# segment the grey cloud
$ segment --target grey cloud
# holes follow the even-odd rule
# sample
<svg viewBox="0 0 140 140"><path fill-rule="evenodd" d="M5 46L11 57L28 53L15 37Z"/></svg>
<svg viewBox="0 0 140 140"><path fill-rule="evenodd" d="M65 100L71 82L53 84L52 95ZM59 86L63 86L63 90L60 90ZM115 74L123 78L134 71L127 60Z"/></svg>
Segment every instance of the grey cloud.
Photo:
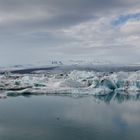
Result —
<svg viewBox="0 0 140 140"><path fill-rule="evenodd" d="M129 5L129 2L125 0L121 1L115 0L23 0L0 0L0 15L5 17L6 18L3 26L6 24L16 25L18 27L17 25L22 25L20 26L26 27L35 26L36 28L41 26L45 27L45 25L48 27L57 28L61 28L65 26L69 26L74 25L83 21L97 17L97 13L102 13L104 16L104 12L110 11L113 9L122 8L126 8L131 5L136 4L137 1L135 0L131 3ZM41 12L40 13L40 14L37 13ZM0 25L2 24L1 22Z"/></svg>
<svg viewBox="0 0 140 140"><path fill-rule="evenodd" d="M0 43L1 41L0 50L1 50L0 54L2 62L4 62L4 56L9 57L9 62L16 60L19 56L23 56L22 61L28 53L28 58L32 60L34 57L34 60L38 53L37 61L38 57L40 60L49 58L62 57L67 57L75 56L76 58L88 55L89 54L97 57L103 55L103 57L111 55L111 58L115 52L114 50L110 51L107 48L103 49L95 49L95 46L99 46L101 44L108 46L108 44L117 44L122 43L122 35L119 31L119 29L112 29L110 22L110 17L118 15L118 16L124 12L126 12L130 9L135 9L140 6L139 0L0 0ZM70 31L72 33L65 34L64 30ZM99 20L105 17L106 19L105 21ZM10 53L10 49L12 49L12 53ZM119 46L118 51L121 50ZM88 24L88 22L91 23L93 24ZM75 26L78 26L76 29ZM81 25L84 27L79 26ZM15 57L12 59L10 58Z"/></svg>

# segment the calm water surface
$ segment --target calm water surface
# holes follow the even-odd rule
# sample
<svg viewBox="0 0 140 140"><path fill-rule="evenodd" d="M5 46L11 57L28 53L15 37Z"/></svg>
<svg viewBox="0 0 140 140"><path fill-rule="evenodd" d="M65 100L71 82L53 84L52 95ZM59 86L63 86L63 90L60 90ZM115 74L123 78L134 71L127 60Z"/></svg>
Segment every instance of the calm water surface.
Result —
<svg viewBox="0 0 140 140"><path fill-rule="evenodd" d="M0 140L121 140L138 140L140 136L140 101L135 99L136 100L129 100L128 98L124 100L119 99L111 101L109 97L96 98L92 96L80 97L58 96L47 96L32 96L26 97L22 96L18 97L10 97L6 99L0 99Z"/></svg>

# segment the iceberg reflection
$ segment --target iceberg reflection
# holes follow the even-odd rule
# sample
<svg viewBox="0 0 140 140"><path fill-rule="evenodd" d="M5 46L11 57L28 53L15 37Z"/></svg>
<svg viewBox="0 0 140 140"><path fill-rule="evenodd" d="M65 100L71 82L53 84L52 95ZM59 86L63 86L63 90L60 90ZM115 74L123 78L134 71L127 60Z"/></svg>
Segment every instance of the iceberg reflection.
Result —
<svg viewBox="0 0 140 140"><path fill-rule="evenodd" d="M121 103L128 101L139 101L140 99L140 93L135 93L135 94L134 96L131 92L131 94L124 92L112 92L112 93L100 96L95 96L97 95L93 96L100 101L102 101L106 103L114 102Z"/></svg>

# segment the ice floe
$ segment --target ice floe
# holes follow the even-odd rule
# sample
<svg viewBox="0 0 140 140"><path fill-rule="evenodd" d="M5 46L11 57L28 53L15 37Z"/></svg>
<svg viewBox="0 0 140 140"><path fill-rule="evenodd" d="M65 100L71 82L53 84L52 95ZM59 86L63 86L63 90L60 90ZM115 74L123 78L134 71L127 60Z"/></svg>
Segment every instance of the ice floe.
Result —
<svg viewBox="0 0 140 140"><path fill-rule="evenodd" d="M1 74L0 77L0 90L5 94L0 94L1 98L3 97L3 98L7 95L11 95L30 94L52 94L50 93L57 94L83 94L100 95L104 95L109 94L113 92L121 92L126 94L135 95L139 94L140 90L140 71L134 72L106 72L82 71L74 70L69 72L53 73L45 73L23 74L15 74L9 73Z"/></svg>

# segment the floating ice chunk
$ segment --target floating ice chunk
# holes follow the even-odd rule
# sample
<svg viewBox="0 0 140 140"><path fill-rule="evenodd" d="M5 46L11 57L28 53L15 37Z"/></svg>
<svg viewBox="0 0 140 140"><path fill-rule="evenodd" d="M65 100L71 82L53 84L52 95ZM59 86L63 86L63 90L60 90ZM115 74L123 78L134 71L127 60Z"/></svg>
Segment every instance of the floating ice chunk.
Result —
<svg viewBox="0 0 140 140"><path fill-rule="evenodd" d="M94 89L94 90L93 94L96 95L105 95L110 93L114 91L104 86L102 86L102 87Z"/></svg>
<svg viewBox="0 0 140 140"><path fill-rule="evenodd" d="M64 85L70 87L77 88L86 87L86 85L82 83L71 79L68 79L64 81L63 84ZM61 83L61 85L62 85L62 84Z"/></svg>
<svg viewBox="0 0 140 140"><path fill-rule="evenodd" d="M81 80L89 78L94 76L94 72L80 71L75 70L71 72L68 74L68 77L74 80Z"/></svg>
<svg viewBox="0 0 140 140"><path fill-rule="evenodd" d="M103 86L104 86L112 90L116 89L117 88L116 85L113 80L109 79L109 77L103 77L100 82L100 85Z"/></svg>
<svg viewBox="0 0 140 140"><path fill-rule="evenodd" d="M140 92L140 72L116 72L112 73L94 72L81 71L74 70L74 71L61 73L57 73L39 74L21 74L17 75L13 74L10 74L10 76L0 75L0 90L6 90L11 92L14 91L16 93L21 94L26 92L24 90L28 89L28 93L34 93L35 95L35 91L37 94L46 93L68 93L85 94L104 95L114 91L118 92L119 91L130 92L130 94L134 91Z"/></svg>
<svg viewBox="0 0 140 140"><path fill-rule="evenodd" d="M29 93L29 89L23 89L21 90L17 90L13 91L13 90L6 91L7 96L18 96L24 93L28 93L29 95L30 91Z"/></svg>

